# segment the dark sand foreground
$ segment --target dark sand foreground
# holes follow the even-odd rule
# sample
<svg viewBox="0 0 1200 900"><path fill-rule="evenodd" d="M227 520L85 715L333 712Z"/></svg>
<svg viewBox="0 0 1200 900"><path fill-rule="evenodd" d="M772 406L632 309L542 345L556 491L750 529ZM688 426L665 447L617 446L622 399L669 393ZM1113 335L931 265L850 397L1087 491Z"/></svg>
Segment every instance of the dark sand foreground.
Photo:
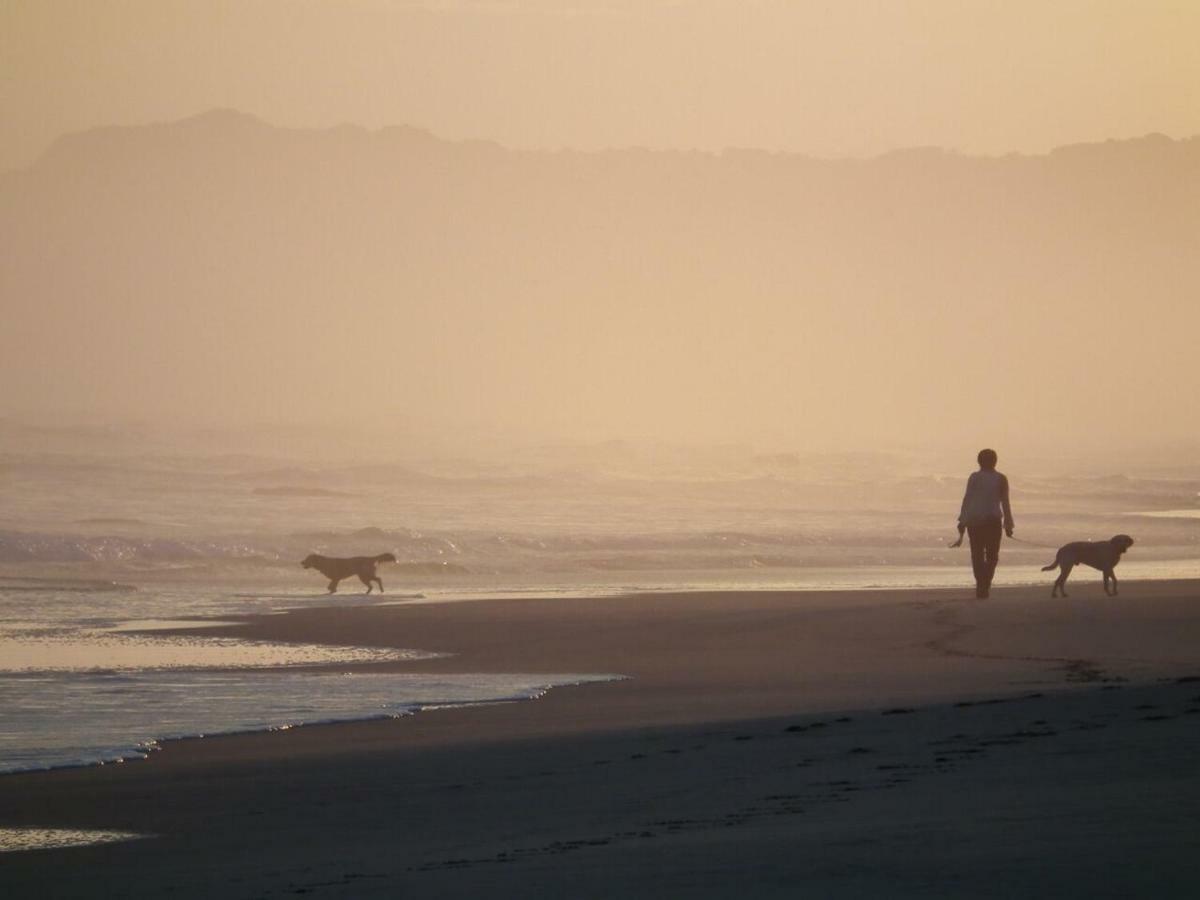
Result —
<svg viewBox="0 0 1200 900"><path fill-rule="evenodd" d="M0 855L0 894L6 897L461 897L1194 897L1200 882L1200 582L1124 584L1119 599L1080 579L1070 600L1048 600L1048 589L999 590L985 603L951 592L691 594L310 610L249 621L237 632L263 638L412 647L456 654L400 667L410 671L605 672L630 675L630 681L555 690L540 701L427 712L411 718L178 742L144 762L0 778L0 826L112 828L156 835L138 842Z"/></svg>

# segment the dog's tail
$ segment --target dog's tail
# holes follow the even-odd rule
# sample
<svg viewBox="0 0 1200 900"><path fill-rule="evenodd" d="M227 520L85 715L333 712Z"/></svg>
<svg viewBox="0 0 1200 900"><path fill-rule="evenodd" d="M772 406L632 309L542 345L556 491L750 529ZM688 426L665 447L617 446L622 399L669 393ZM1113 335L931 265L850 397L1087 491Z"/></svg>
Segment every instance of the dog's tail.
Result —
<svg viewBox="0 0 1200 900"><path fill-rule="evenodd" d="M1055 560L1050 564L1041 568L1042 571L1050 571L1054 569L1059 567L1060 562L1057 556L1056 556Z"/></svg>
<svg viewBox="0 0 1200 900"><path fill-rule="evenodd" d="M395 555L391 553L385 553L375 556L373 561L377 563L388 562L397 562L397 559Z"/></svg>

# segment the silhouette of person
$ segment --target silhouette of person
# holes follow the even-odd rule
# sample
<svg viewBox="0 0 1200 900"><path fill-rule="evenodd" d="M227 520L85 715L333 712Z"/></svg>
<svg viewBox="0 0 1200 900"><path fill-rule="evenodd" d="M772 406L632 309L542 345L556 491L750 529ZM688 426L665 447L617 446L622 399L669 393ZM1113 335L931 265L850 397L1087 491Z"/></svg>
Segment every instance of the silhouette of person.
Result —
<svg viewBox="0 0 1200 900"><path fill-rule="evenodd" d="M973 571L976 583L976 598L987 599L997 564L1001 540L1001 528L1011 539L1013 535L1014 525L1009 496L1009 483L1007 477L995 469L999 457L993 449L983 449L978 455L979 470L969 476L958 519L959 538L951 547L961 546L964 531L968 534Z"/></svg>

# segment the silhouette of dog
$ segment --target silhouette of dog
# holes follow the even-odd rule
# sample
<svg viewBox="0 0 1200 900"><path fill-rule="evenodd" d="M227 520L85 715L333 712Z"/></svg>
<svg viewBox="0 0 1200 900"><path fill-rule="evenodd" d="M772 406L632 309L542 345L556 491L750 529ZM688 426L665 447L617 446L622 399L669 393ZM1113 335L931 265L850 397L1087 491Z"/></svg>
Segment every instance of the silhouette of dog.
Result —
<svg viewBox="0 0 1200 900"><path fill-rule="evenodd" d="M1104 588L1106 595L1113 596L1117 595L1117 581L1114 570L1123 555L1135 542L1129 535L1119 534L1107 541L1085 542L1072 542L1058 549L1054 562L1042 568L1045 572L1061 567L1061 572L1054 584L1052 598L1060 593L1066 598L1065 583L1075 565L1084 564L1099 570L1103 573ZM1110 592L1109 586L1110 580L1112 587Z"/></svg>
<svg viewBox="0 0 1200 900"><path fill-rule="evenodd" d="M306 557L301 564L306 569L315 569L329 579L328 593L336 592L339 581L356 575L367 587L367 594L371 593L373 586L372 582L377 583L382 594L383 584L376 572L377 564L385 562L397 562L396 557L390 552L371 557L332 558L313 553Z"/></svg>

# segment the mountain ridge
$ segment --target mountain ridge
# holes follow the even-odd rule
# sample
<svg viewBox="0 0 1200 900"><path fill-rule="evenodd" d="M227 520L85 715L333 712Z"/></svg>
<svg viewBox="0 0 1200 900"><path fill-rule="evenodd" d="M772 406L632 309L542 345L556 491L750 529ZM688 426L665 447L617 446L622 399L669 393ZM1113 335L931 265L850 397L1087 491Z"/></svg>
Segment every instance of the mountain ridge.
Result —
<svg viewBox="0 0 1200 900"><path fill-rule="evenodd" d="M819 156L798 151L729 146L717 151L682 148L650 148L634 145L588 150L572 148L516 148L483 138L450 139L418 126L399 124L372 128L348 122L324 127L300 127L276 125L259 116L231 108L216 107L184 118L142 124L98 126L61 135L30 165L7 172L23 171L97 145L142 136L184 137L194 139L201 135L223 139L272 136L314 140L354 139L373 144L401 143L491 151L534 157L574 156L583 159L591 158L648 155L670 158L721 160L751 160L859 165L873 163L937 159L969 162L1030 161L1097 154L1104 151L1127 152L1131 151L1186 152L1200 148L1200 135L1174 138L1157 131L1134 137L1074 142L1054 147L1043 153L1008 152L1001 154L972 154L936 145L901 147L862 157L837 157Z"/></svg>

